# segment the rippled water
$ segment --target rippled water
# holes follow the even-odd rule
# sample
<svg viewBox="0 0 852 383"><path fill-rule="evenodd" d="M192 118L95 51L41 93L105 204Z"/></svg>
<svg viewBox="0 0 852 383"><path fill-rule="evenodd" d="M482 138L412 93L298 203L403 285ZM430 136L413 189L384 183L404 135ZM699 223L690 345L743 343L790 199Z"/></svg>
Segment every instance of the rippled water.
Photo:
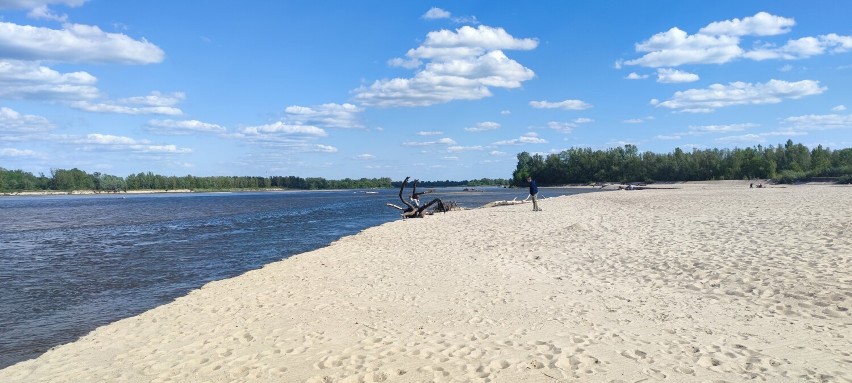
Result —
<svg viewBox="0 0 852 383"><path fill-rule="evenodd" d="M261 193L235 193L15 197L0 198L0 368L37 356L54 346L72 341L101 325L135 315L179 297L207 282L235 276L289 256L322 247L339 238L399 218L398 212L385 206L386 202L399 203L395 190L383 190L373 195L360 191ZM524 190L494 188L471 193L453 189L439 189L423 201L436 197L467 207L478 207L490 201L526 197ZM591 191L587 189L546 189L541 192L549 196Z"/></svg>

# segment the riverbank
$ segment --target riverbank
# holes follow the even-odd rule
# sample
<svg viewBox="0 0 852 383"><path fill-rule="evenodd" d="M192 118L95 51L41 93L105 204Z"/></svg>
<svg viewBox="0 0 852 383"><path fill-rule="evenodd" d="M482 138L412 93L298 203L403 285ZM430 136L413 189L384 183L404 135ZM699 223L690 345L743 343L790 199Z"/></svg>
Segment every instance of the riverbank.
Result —
<svg viewBox="0 0 852 383"><path fill-rule="evenodd" d="M416 220L394 221L339 240L327 247L287 259L231 279L211 283L174 302L100 328L76 342L55 348L38 358L0 370L0 382L93 381L352 381L430 382L437 381L547 382L554 381L740 381L752 379L777 382L851 381L852 345L852 223L852 187L810 185L756 189L741 184L691 183L672 189L593 193L546 199L542 204L543 212L531 213L529 204L452 212Z"/></svg>

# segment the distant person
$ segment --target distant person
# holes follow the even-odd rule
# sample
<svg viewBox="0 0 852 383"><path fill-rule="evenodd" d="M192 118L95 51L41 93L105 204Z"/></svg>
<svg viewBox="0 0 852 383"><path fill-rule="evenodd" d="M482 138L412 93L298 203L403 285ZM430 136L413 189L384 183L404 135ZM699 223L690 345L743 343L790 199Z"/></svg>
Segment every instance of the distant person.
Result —
<svg viewBox="0 0 852 383"><path fill-rule="evenodd" d="M538 188L536 182L531 178L533 177L529 176L528 175L527 180L529 183L529 190L533 205L533 211L541 211L543 210L539 208L537 201Z"/></svg>

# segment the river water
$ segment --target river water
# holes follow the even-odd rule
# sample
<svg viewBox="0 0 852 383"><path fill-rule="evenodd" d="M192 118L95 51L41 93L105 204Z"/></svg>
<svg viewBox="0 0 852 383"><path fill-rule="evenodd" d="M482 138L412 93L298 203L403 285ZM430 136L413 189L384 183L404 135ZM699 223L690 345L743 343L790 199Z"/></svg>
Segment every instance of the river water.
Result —
<svg viewBox="0 0 852 383"><path fill-rule="evenodd" d="M7 197L0 198L0 368L37 356L54 346L73 341L99 326L140 313L171 301L210 281L232 277L293 255L322 247L342 237L399 218L399 212L384 205L388 202L400 204L395 190L361 191L342 191L212 193ZM448 187L420 198L425 202L437 197L470 209L493 201L526 197L525 189L484 188L474 192ZM541 189L545 197L590 192L591 188Z"/></svg>

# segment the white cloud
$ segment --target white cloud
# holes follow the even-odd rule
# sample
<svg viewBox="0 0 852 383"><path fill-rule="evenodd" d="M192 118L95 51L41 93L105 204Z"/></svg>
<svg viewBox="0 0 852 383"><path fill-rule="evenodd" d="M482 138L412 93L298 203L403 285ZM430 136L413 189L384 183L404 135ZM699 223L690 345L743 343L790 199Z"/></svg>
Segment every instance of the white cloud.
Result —
<svg viewBox="0 0 852 383"><path fill-rule="evenodd" d="M485 149L481 146L466 146L452 145L454 146L449 146L447 149L448 152L454 152L473 151L478 151L483 150Z"/></svg>
<svg viewBox="0 0 852 383"><path fill-rule="evenodd" d="M26 150L21 150L13 148L0 148L0 157L17 158L25 158L40 157L39 154L31 150L25 149Z"/></svg>
<svg viewBox="0 0 852 383"><path fill-rule="evenodd" d="M714 133L733 132L742 131L759 126L758 124L748 123L742 123L738 124L718 125L690 126L688 127L689 131L695 134L708 133Z"/></svg>
<svg viewBox="0 0 852 383"><path fill-rule="evenodd" d="M692 113L711 112L718 108L736 105L778 103L785 99L796 99L807 96L820 94L827 90L827 87L820 87L818 81L810 80L804 80L796 82L790 82L772 79L766 83L755 84L742 82L734 82L727 85L715 84L705 89L692 89L676 92L671 100L664 101L652 100L651 105Z"/></svg>
<svg viewBox="0 0 852 383"><path fill-rule="evenodd" d="M173 106L185 100L186 96L183 92L177 92L170 94L163 94L157 90L146 96L139 96L120 99L116 100L114 103L128 105L137 105L161 107L162 106Z"/></svg>
<svg viewBox="0 0 852 383"><path fill-rule="evenodd" d="M248 137L269 138L280 136L293 136L316 137L324 137L328 134L322 129L314 126L302 125L291 125L280 122L257 126L245 127L238 130L238 133Z"/></svg>
<svg viewBox="0 0 852 383"><path fill-rule="evenodd" d="M500 113L502 115L510 115L511 113L511 111L509 110L501 110Z"/></svg>
<svg viewBox="0 0 852 383"><path fill-rule="evenodd" d="M743 51L738 45L740 40L736 37L730 36L688 35L685 31L675 27L668 31L656 34L648 40L636 45L636 52L648 52L643 56L637 59L625 61L625 65L637 65L649 67L674 67L685 64L719 64L727 62L741 56Z"/></svg>
<svg viewBox="0 0 852 383"><path fill-rule="evenodd" d="M98 97L98 91L94 84L98 81L95 77L86 72L61 73L33 62L14 60L0 60L0 98L15 99L62 100L71 100L92 99Z"/></svg>
<svg viewBox="0 0 852 383"><path fill-rule="evenodd" d="M93 133L88 135L84 138L77 140L76 142L84 145L83 150L99 150L122 151L128 151L137 153L158 154L185 154L193 152L188 148L180 148L175 145L152 145L146 140L138 140L128 137Z"/></svg>
<svg viewBox="0 0 852 383"><path fill-rule="evenodd" d="M166 134L179 134L202 133L224 133L226 129L220 125L202 122L197 120L181 120L181 121L166 119L168 120L152 120L148 122L149 130L157 133Z"/></svg>
<svg viewBox="0 0 852 383"><path fill-rule="evenodd" d="M753 16L740 19L735 19L711 23L698 32L707 35L754 36L769 36L783 34L790 32L791 27L795 25L794 19L781 17L772 15L766 12L759 12Z"/></svg>
<svg viewBox="0 0 852 383"><path fill-rule="evenodd" d="M852 128L852 115L846 115L831 114L827 115L805 115L785 118L783 122L793 128L797 129L820 130L841 128L846 129Z"/></svg>
<svg viewBox="0 0 852 383"><path fill-rule="evenodd" d="M766 141L761 135L755 134L747 134L743 135L722 137L715 140L718 142L748 142L761 143Z"/></svg>
<svg viewBox="0 0 852 383"><path fill-rule="evenodd" d="M674 67L686 64L723 64L736 59L745 58L755 60L778 59L792 60L805 58L830 52L838 53L852 50L852 36L841 36L834 33L812 37L806 37L790 40L781 47L776 47L773 43L763 42L755 50L747 51L740 46L742 36L772 36L788 33L795 24L794 19L777 16L764 12L760 12L751 17L714 22L699 30L697 34L691 35L676 27L657 34L635 46L635 51L645 54L638 59L623 61L624 65L637 65L649 67Z"/></svg>
<svg viewBox="0 0 852 383"><path fill-rule="evenodd" d="M329 103L313 107L295 106L288 106L285 110L285 121L292 124L297 124L314 125L325 128L364 128L363 124L359 121L358 115L365 110L360 107L348 103L342 104Z"/></svg>
<svg viewBox="0 0 852 383"><path fill-rule="evenodd" d="M135 40L123 34L105 32L94 26L75 24L64 24L62 31L42 27L24 26L6 22L0 22L0 49L7 58L27 60L47 60L78 63L110 63L141 64L158 63L163 61L165 54L160 48L144 39Z"/></svg>
<svg viewBox="0 0 852 383"><path fill-rule="evenodd" d="M477 18L474 16L470 16L452 17L450 12L437 7L433 7L421 17L428 20L445 19L450 19L456 23L461 23L478 24Z"/></svg>
<svg viewBox="0 0 852 383"><path fill-rule="evenodd" d="M677 135L658 135L654 137L659 140L676 140L681 139L681 136Z"/></svg>
<svg viewBox="0 0 852 383"><path fill-rule="evenodd" d="M843 105L838 105L834 107L830 110L837 112L841 111L845 111L847 108Z"/></svg>
<svg viewBox="0 0 852 383"><path fill-rule="evenodd" d="M33 19L40 19L56 21L64 23L67 22L67 15L59 15L53 12L46 5L42 5L32 9L26 16Z"/></svg>
<svg viewBox="0 0 852 383"><path fill-rule="evenodd" d="M71 107L84 111L100 113L111 113L135 115L155 114L168 115L183 115L182 111L178 108L161 106L147 107L141 107L127 106L108 103L93 103L86 101L71 102Z"/></svg>
<svg viewBox="0 0 852 383"><path fill-rule="evenodd" d="M420 131L415 134L422 136L426 136L441 135L444 133L441 131Z"/></svg>
<svg viewBox="0 0 852 383"><path fill-rule="evenodd" d="M495 145L511 145L534 144L540 144L547 143L546 139L539 138L537 134L533 132L531 132L523 135L518 138L514 139L499 141L492 144Z"/></svg>
<svg viewBox="0 0 852 383"><path fill-rule="evenodd" d="M408 59L390 60L393 65L414 67L414 60L428 60L427 64L411 78L398 78L378 80L369 86L363 86L355 90L355 99L367 106L389 107L408 106L425 106L457 100L475 100L491 96L491 87L510 89L520 87L521 83L534 77L534 72L506 56L503 49L530 50L538 46L535 39L516 39L501 28L482 26L476 27L465 26L453 31L445 30L430 32L422 45L407 52Z"/></svg>
<svg viewBox="0 0 852 383"><path fill-rule="evenodd" d="M422 16L423 18L428 20L437 19L445 19L451 17L451 13L440 8L433 7Z"/></svg>
<svg viewBox="0 0 852 383"><path fill-rule="evenodd" d="M458 161L460 158L456 156L445 156L441 158L444 160L451 161Z"/></svg>
<svg viewBox="0 0 852 383"><path fill-rule="evenodd" d="M543 109L554 109L577 110L582 110L587 109L593 106L581 100L569 100L571 99L559 102L537 101L530 101L529 105L534 108Z"/></svg>
<svg viewBox="0 0 852 383"><path fill-rule="evenodd" d="M566 133L570 133L579 126L577 123L565 122L548 122L547 124L548 128L561 132Z"/></svg>
<svg viewBox="0 0 852 383"><path fill-rule="evenodd" d="M465 131L472 132L480 132L494 130L498 129L502 126L499 123L487 121L488 122L481 122L477 123L475 127L464 128Z"/></svg>
<svg viewBox="0 0 852 383"><path fill-rule="evenodd" d="M656 118L652 116L647 116L645 117L635 118L631 119L623 120L623 123L632 124L636 124L643 123L647 121L653 120Z"/></svg>
<svg viewBox="0 0 852 383"><path fill-rule="evenodd" d="M416 142L410 141L402 143L405 146L421 146L444 145L457 145L456 141L455 141L450 138L442 138L435 141L421 142Z"/></svg>
<svg viewBox="0 0 852 383"><path fill-rule="evenodd" d="M657 68L657 82L662 83L684 83L698 81L700 77L696 74L669 68Z"/></svg>
<svg viewBox="0 0 852 383"><path fill-rule="evenodd" d="M98 103L94 103L87 101L82 101L72 102L70 106L77 109L91 112L102 113L111 113L135 115L155 114L168 115L182 115L183 111L173 106L185 100L185 94L181 92L177 92L170 94L165 94L155 91L146 96L139 96L106 101Z"/></svg>
<svg viewBox="0 0 852 383"><path fill-rule="evenodd" d="M581 117L573 120L574 123L581 124L589 123L594 122L594 120L590 118L587 118Z"/></svg>
<svg viewBox="0 0 852 383"><path fill-rule="evenodd" d="M374 155L365 153L366 154L361 154L355 157L358 158L356 159L367 161L374 160L376 157Z"/></svg>
<svg viewBox="0 0 852 383"><path fill-rule="evenodd" d="M649 77L650 76L646 74L644 75L640 75L635 72L632 72L629 74L624 78L631 80L636 80L645 79Z"/></svg>
<svg viewBox="0 0 852 383"><path fill-rule="evenodd" d="M80 6L88 0L2 0L0 3L0 9L33 9L39 7L56 4L60 4L72 7Z"/></svg>
<svg viewBox="0 0 852 383"><path fill-rule="evenodd" d="M790 72L793 68L793 66L789 64L787 64L778 69L781 72Z"/></svg>
<svg viewBox="0 0 852 383"><path fill-rule="evenodd" d="M816 36L814 37L805 37L793 40L789 40L785 45L777 48L771 45L765 46L745 53L744 57L758 61L770 59L778 59L791 60L802 59L824 54L827 52L838 53L842 53L852 49L852 36L841 36L834 34Z"/></svg>
<svg viewBox="0 0 852 383"><path fill-rule="evenodd" d="M327 145L317 144L313 146L311 151L325 153L335 153L339 150L336 147Z"/></svg>
<svg viewBox="0 0 852 383"><path fill-rule="evenodd" d="M43 117L34 115L25 115L7 107L0 107L0 132L5 133L40 133L53 130L55 126L49 120Z"/></svg>
<svg viewBox="0 0 852 383"><path fill-rule="evenodd" d="M419 67L422 65L422 61L417 59L412 59L395 58L388 60L388 65L392 67L400 67L408 69L414 69Z"/></svg>
<svg viewBox="0 0 852 383"><path fill-rule="evenodd" d="M500 157L505 156L508 154L505 152L495 150L488 153L492 156Z"/></svg>

